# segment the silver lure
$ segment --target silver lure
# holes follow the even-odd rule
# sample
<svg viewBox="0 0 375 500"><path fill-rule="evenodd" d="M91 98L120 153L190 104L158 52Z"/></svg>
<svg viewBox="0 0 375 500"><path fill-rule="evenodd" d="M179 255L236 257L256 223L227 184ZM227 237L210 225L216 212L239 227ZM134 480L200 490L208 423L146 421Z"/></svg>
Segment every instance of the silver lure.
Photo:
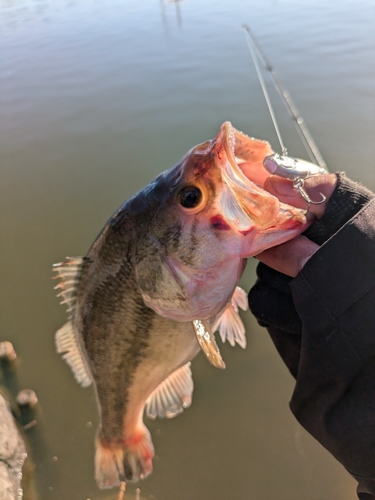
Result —
<svg viewBox="0 0 375 500"><path fill-rule="evenodd" d="M273 175L288 179L293 181L293 185L300 193L302 197L306 200L308 204L321 204L326 200L326 196L320 193L321 197L320 201L312 201L304 188L304 179L311 176L322 174L326 174L327 170L319 166L308 161L275 153L275 154L268 156L264 159L263 164L266 170Z"/></svg>

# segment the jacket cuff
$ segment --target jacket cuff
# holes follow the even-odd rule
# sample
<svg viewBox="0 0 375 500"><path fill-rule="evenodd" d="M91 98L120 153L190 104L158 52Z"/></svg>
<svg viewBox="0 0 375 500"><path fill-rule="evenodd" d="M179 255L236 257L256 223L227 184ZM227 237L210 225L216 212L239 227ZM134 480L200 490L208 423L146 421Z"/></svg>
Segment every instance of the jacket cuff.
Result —
<svg viewBox="0 0 375 500"><path fill-rule="evenodd" d="M352 181L346 177L344 172L337 172L337 186L328 203L324 215L313 223L304 234L308 238L319 245L321 245L326 241L334 234L372 199L375 198L375 194L360 184Z"/></svg>

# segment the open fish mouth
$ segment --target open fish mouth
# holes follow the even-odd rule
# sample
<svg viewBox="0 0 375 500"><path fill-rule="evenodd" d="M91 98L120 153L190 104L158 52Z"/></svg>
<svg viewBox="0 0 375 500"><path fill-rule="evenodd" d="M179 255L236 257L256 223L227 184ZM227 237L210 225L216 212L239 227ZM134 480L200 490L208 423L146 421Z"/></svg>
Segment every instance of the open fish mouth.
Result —
<svg viewBox="0 0 375 500"><path fill-rule="evenodd" d="M277 222L279 224L292 219L299 224L305 222L305 211L282 203L263 188L265 181L270 175L263 166L264 157L274 154L269 142L249 137L236 129L229 122L225 122L221 127L219 133L212 143L216 153L216 161L219 162L222 174L223 185L218 201L220 211L227 222L241 231L247 231L256 226L257 230L265 230Z"/></svg>

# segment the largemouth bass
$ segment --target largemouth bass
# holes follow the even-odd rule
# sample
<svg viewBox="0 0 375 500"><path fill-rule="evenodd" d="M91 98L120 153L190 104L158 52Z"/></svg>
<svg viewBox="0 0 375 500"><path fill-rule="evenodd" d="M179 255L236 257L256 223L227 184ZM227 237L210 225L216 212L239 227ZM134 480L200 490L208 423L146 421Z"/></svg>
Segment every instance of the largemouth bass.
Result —
<svg viewBox="0 0 375 500"><path fill-rule="evenodd" d="M119 208L104 227L85 257L69 258L53 267L61 281L57 286L70 313L69 321L56 333L57 350L71 367L78 382L84 387L94 383L100 415L100 425L96 440L95 474L98 486L102 488L116 486L122 481L137 480L146 476L152 471L153 446L149 432L143 422L144 409L149 417L173 417L191 404L193 388L190 363L201 347L211 364L220 368L225 367L212 332L219 329L222 340L245 347L246 341L244 327L237 310L248 307L246 293L237 287L248 257L295 237L306 229L308 224L305 211L284 204L261 187L270 174L263 168L263 159L273 153L269 143L246 136L225 122L215 138L193 148L172 168L163 173Z"/></svg>

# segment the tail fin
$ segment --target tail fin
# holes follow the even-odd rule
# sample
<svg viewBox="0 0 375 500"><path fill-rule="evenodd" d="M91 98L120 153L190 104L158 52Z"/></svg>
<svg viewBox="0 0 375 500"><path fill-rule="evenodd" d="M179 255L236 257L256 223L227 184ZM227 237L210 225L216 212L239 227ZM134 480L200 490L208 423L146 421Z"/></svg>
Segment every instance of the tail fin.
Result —
<svg viewBox="0 0 375 500"><path fill-rule="evenodd" d="M113 442L104 442L99 436L96 443L95 466L95 476L97 484L101 488L110 488L115 486L119 486L122 481L130 481L135 482L148 476L152 471L152 459L154 455L154 450L150 434L147 428L144 426L125 439L123 443Z"/></svg>

